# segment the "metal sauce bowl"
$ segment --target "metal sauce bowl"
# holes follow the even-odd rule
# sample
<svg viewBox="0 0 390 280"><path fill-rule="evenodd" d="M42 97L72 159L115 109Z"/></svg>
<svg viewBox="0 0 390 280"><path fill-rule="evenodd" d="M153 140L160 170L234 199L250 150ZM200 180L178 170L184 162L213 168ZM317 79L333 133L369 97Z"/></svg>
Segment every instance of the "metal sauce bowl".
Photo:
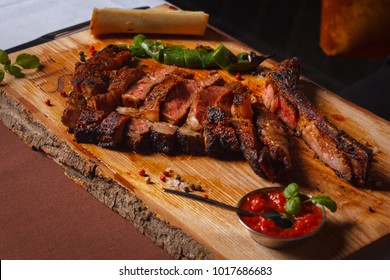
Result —
<svg viewBox="0 0 390 280"><path fill-rule="evenodd" d="M241 218L237 213L237 216L239 221L243 226L245 228L249 231L251 237L258 243L268 248L281 249L299 245L305 241L316 235L323 227L326 221L326 212L324 207L318 204L317 207L321 208L322 216L322 221L316 230L309 234L304 235L296 237L286 238L271 236L264 234L254 230L244 223ZM237 205L240 208L242 204L247 197L252 195L256 193L266 193L270 191L279 190L283 190L285 187L269 187L255 190L247 194L241 198ZM304 194L308 197L312 197L309 194Z"/></svg>

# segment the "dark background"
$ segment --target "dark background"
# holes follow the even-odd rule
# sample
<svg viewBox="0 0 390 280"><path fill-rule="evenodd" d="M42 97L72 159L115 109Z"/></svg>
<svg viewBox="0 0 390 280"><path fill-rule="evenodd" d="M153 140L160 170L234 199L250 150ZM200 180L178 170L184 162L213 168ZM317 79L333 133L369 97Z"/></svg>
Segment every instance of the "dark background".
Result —
<svg viewBox="0 0 390 280"><path fill-rule="evenodd" d="M268 54L276 54L275 60L280 61L289 57L296 56L302 59L302 74L318 84L363 107L386 119L390 119L388 107L390 103L390 69L387 57L333 57L325 55L319 45L321 13L321 0L254 0L227 0L223 1L203 0L190 1L180 0L170 0L169 2L185 10L201 10L210 14L209 23L261 53Z"/></svg>

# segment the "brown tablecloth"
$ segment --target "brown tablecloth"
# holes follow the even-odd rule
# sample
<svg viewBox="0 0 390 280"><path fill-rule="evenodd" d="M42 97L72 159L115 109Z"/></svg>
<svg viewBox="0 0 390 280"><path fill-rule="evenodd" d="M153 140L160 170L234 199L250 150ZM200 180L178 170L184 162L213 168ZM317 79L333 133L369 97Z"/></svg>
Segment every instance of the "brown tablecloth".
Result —
<svg viewBox="0 0 390 280"><path fill-rule="evenodd" d="M101 203L64 175L64 169L43 154L30 149L14 134L0 122L0 259L85 259L89 260L100 259L170 259L169 255L145 236L140 233L127 221Z"/></svg>

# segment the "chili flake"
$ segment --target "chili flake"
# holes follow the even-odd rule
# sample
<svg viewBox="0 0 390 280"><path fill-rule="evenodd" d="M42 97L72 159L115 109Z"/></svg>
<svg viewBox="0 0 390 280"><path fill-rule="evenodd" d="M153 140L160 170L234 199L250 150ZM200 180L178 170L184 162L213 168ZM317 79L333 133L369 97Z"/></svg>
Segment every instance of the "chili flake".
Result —
<svg viewBox="0 0 390 280"><path fill-rule="evenodd" d="M45 99L44 102L47 106L52 106L50 99Z"/></svg>
<svg viewBox="0 0 390 280"><path fill-rule="evenodd" d="M98 51L96 51L94 46L90 46L89 51L92 56L97 52Z"/></svg>
<svg viewBox="0 0 390 280"><path fill-rule="evenodd" d="M144 169L142 169L138 172L140 176L146 176L146 173Z"/></svg>

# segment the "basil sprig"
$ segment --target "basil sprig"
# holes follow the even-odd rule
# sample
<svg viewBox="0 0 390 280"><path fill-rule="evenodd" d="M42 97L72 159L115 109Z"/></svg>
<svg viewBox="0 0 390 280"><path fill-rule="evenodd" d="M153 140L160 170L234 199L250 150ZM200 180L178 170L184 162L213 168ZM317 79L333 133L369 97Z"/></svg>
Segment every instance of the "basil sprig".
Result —
<svg viewBox="0 0 390 280"><path fill-rule="evenodd" d="M31 69L38 68L40 65L40 61L38 57L34 55L25 53L19 54L16 58L16 60L12 63L6 51L0 49L0 64L4 66L0 69L0 81L1 83L5 76L5 73L8 73L18 78L20 78L24 76L23 69Z"/></svg>
<svg viewBox="0 0 390 280"><path fill-rule="evenodd" d="M299 195L305 195L304 193L300 192L299 187L297 183L291 183L287 185L283 192L284 196L287 200L285 207L286 212L291 215L297 214L301 208L301 204L307 202L312 202L326 207L332 212L336 212L337 208L336 202L328 196L323 195L317 196L307 197L308 199L302 202Z"/></svg>

